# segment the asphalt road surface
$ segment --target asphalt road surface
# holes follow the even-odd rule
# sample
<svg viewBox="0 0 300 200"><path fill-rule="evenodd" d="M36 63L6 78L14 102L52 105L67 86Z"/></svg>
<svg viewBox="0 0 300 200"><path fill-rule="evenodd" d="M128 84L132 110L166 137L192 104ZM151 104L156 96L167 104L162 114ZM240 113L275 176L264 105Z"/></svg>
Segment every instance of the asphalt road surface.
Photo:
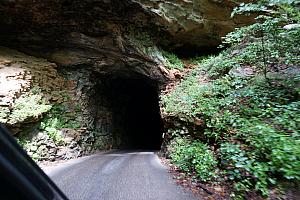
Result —
<svg viewBox="0 0 300 200"><path fill-rule="evenodd" d="M198 199L192 193L185 191L181 187L177 185L168 172L166 167L160 163L160 161L155 152L149 151L113 151L115 152L102 153L87 157L77 159L60 164L54 167L46 168L45 171L50 177L71 200L157 200L194 200Z"/></svg>

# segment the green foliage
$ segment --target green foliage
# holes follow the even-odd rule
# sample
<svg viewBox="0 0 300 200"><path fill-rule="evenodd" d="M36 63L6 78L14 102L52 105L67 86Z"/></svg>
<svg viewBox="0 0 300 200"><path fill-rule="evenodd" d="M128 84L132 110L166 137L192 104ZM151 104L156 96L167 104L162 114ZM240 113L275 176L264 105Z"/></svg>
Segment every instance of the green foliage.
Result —
<svg viewBox="0 0 300 200"><path fill-rule="evenodd" d="M254 3L241 3L238 7L234 8L233 13L232 11L231 17L236 16L234 15L241 14L248 15L251 13L260 13L260 12L272 14L276 14L282 10L285 11L284 14L295 14L295 10L299 8L292 8L294 7L298 7L296 6L300 4L299 0L261 0ZM288 16L293 17L295 17L295 15L290 15ZM296 16L300 16L298 15L296 15Z"/></svg>
<svg viewBox="0 0 300 200"><path fill-rule="evenodd" d="M181 116L181 118L191 122L196 118L203 120L208 128L205 130L204 135L210 140L220 140L224 136L224 132L228 131L230 126L235 118L235 114L228 110L223 109L237 102L234 95L230 93L238 88L243 87L246 81L239 79L233 79L232 77L226 76L224 78L212 81L209 83L201 85L198 80L199 73L193 72L184 80L183 80L173 92L167 95L161 97L161 103L167 113L174 116Z"/></svg>
<svg viewBox="0 0 300 200"><path fill-rule="evenodd" d="M24 148L22 149L25 149L29 142L29 140L23 137L20 137L16 138L16 139L19 145L22 145L20 146Z"/></svg>
<svg viewBox="0 0 300 200"><path fill-rule="evenodd" d="M40 122L36 124L32 124L28 130L24 130L17 135L17 140L20 145L27 151L28 155L35 160L42 160L46 159L47 145L44 144L49 141L53 142L59 146L63 146L68 145L68 141L63 139L62 130L63 128L76 129L81 127L80 123L76 119L76 113L81 112L81 108L79 104L64 103L62 104L57 104L51 105L51 109L49 109ZM36 94L40 93L39 89L37 88L30 91ZM64 95L61 93L62 97L69 98L69 95Z"/></svg>
<svg viewBox="0 0 300 200"><path fill-rule="evenodd" d="M10 113L10 111L8 107L0 107L0 123L6 123L8 119L8 117Z"/></svg>
<svg viewBox="0 0 300 200"><path fill-rule="evenodd" d="M10 115L9 116L9 123L13 124L19 122L20 122L32 117L36 118L41 116L42 114L47 112L51 109L51 105L47 105L41 95L35 94L37 95L33 95L23 96L15 100L13 109Z"/></svg>
<svg viewBox="0 0 300 200"><path fill-rule="evenodd" d="M221 144L221 157L223 164L227 169L226 171L229 178L237 182L236 189L247 191L253 188L259 191L264 195L268 195L268 186L276 182L276 178L280 175L283 178L295 181L299 181L300 157L299 149L300 111L300 102L294 99L298 94L296 85L300 82L296 79L282 80L272 79L278 86L273 85L269 86L265 81L257 78L251 79L242 79L235 77L230 77L226 76L220 79L212 81L205 85L200 85L197 78L198 74L195 73L182 82L171 94L162 97L162 104L167 112L172 115L179 116L187 121L191 121L191 119L197 117L204 120L206 125L203 134L206 138L207 142L211 143L212 140ZM243 149L237 144L222 144L221 142L231 138L237 140L241 140L245 142ZM182 167L186 161L182 160L183 163L176 163ZM187 147L181 146L183 149Z"/></svg>
<svg viewBox="0 0 300 200"><path fill-rule="evenodd" d="M210 151L206 145L198 141L192 141L186 138L177 137L170 145L171 151L170 155L173 163L180 167L180 169L186 172L195 172L198 178L202 181L206 181L210 180L214 177L216 173L216 169L215 169L217 162L211 150Z"/></svg>
<svg viewBox="0 0 300 200"><path fill-rule="evenodd" d="M37 151L38 147L37 146L32 144L30 139L27 137L29 136L19 135L16 139L19 145L26 151L27 151L28 155L34 160L36 161L40 160L41 156ZM33 150L35 151L32 151Z"/></svg>
<svg viewBox="0 0 300 200"><path fill-rule="evenodd" d="M251 3L247 4L243 3L233 11L232 15L241 14L247 14L253 12L263 13L256 18L258 22L249 26L240 28L224 37L224 44L231 45L243 45L236 57L239 62L246 63L255 66L263 71L266 79L267 77L267 72L271 70L278 70L280 65L290 65L294 64L299 65L300 61L300 56L299 52L300 44L300 30L299 26L300 20L300 9L296 5L300 1L283 1L279 0L275 1L270 0L268 1L260 1L257 3ZM294 28L285 28L285 26L290 24L299 24Z"/></svg>
<svg viewBox="0 0 300 200"><path fill-rule="evenodd" d="M299 184L300 180L300 153L299 149L300 141L299 135L300 125L299 78L295 70L296 75L290 77L281 75L277 78L272 71L278 71L282 66L286 67L299 64L300 28L287 29L282 27L286 24L299 23L299 11L288 3L282 4L282 1L272 1L271 10L270 5L262 4L242 4L240 8L235 10L233 14L262 11L270 14L258 16L258 23L246 27L240 28L224 37L224 44L232 47L218 56L212 56L207 59L199 61L199 68L190 73L170 94L162 96L161 103L166 113L173 116L178 116L181 120L193 123L195 118L205 122L198 138L202 138L205 143L220 145L219 154L220 161L219 165L224 171L225 176L234 183L238 198L242 197L244 192L255 190L260 191L262 195L267 196L270 185L276 184L283 179ZM198 155L196 144L200 142L185 138L180 133L171 144L171 160L183 170L188 172L193 171L204 173L200 170L196 171L196 166L199 160L205 160L202 154ZM261 70L265 78L261 80L261 76L240 78L226 75L231 69L250 65L255 70ZM202 84L199 80L202 75L214 80ZM205 176L200 179L208 180ZM206 152L203 148L200 152Z"/></svg>
<svg viewBox="0 0 300 200"><path fill-rule="evenodd" d="M255 156L257 155L249 151L241 150L240 145L236 144L226 143L221 145L220 152L221 150L221 157L226 167L225 172L229 179L237 181L236 186L235 184L235 189L240 192L250 191L253 187L264 195L268 195L268 185L277 183L274 178L270 177L271 165L267 162L259 161Z"/></svg>
<svg viewBox="0 0 300 200"><path fill-rule="evenodd" d="M250 121L250 125L246 128L248 129L242 128L241 133L248 136L246 140L253 149L250 154L254 154L262 159L266 159L268 161L273 173L282 174L280 175L289 180L293 180L298 181L300 180L300 171L299 173L300 165L300 152L298 147L300 146L299 131L296 136L289 135L292 133L287 133L279 131L270 125L263 123L260 121L258 122Z"/></svg>
<svg viewBox="0 0 300 200"><path fill-rule="evenodd" d="M228 75L204 84L199 82L199 76L203 76L201 69L197 69L188 76L170 93L161 97L161 103L165 111L170 115L180 117L180 119L191 123L197 118L204 121L203 132L199 132L197 137L201 137L207 144L216 143L221 145L219 157L223 161L219 164L225 168L225 173L228 178L236 183L235 187L237 191L242 193L255 189L265 196L268 195L268 189L270 185L274 184L279 180L284 179L295 182L299 182L300 157L299 148L300 113L299 90L299 79L297 75L286 77L270 76L268 81L260 76L243 78L228 76ZM175 163L184 170L191 170L190 165L185 163L191 163L189 156L181 158L179 154L173 154L172 159L176 161ZM186 140L180 139L177 145L178 152L185 152L181 155L189 154L184 151L190 148L190 143ZM225 142L230 140L242 142L238 143ZM182 134L178 134L174 136L182 136Z"/></svg>
<svg viewBox="0 0 300 200"><path fill-rule="evenodd" d="M127 36L131 42L132 42L137 46L141 48L153 47L154 45L154 43L152 39L148 33L140 31L135 30L131 30L129 35Z"/></svg>
<svg viewBox="0 0 300 200"><path fill-rule="evenodd" d="M42 89L39 87L33 87L30 92L35 95L37 95L42 94Z"/></svg>
<svg viewBox="0 0 300 200"><path fill-rule="evenodd" d="M165 51L161 51L162 55L162 56L166 58L167 62L166 64L169 69L175 69L182 70L184 68L184 64L182 62L175 54Z"/></svg>
<svg viewBox="0 0 300 200"><path fill-rule="evenodd" d="M41 130L45 131L50 138L54 141L58 143L62 142L62 138L63 139L58 128L57 129L58 120L56 119L52 120L46 120L42 122L41 123L40 130Z"/></svg>
<svg viewBox="0 0 300 200"><path fill-rule="evenodd" d="M262 4L248 3L241 3L239 6L239 7L234 8L233 12L231 13L231 17L232 17L238 14L244 14L249 15L251 13L255 13L265 11L267 11L267 7Z"/></svg>
<svg viewBox="0 0 300 200"><path fill-rule="evenodd" d="M203 155L198 155L196 143L215 145L219 161L218 165L223 171L225 179L232 182L237 192L236 197L243 198L244 193L255 190L260 192L264 196L268 196L270 185L278 185L283 180L300 185L300 108L299 93L300 77L299 73L300 57L299 51L300 47L300 18L299 1L265 0L248 4L243 3L233 11L233 15L254 13L258 14L257 23L238 29L224 37L223 45L230 48L216 56L211 56L203 60L194 59L198 67L187 76L172 92L161 97L161 104L165 113L178 118L183 125L192 124L196 131L192 134L187 131L182 131L178 124L176 124L177 130L172 130L174 139L170 145L171 149L171 157L174 163L187 172L197 171L193 160L200 158L204 160ZM231 69L242 70L246 68L252 70L253 75L240 75ZM204 123L196 124L196 120ZM201 138L201 142L196 139L191 138ZM186 139L188 134L190 139Z"/></svg>
<svg viewBox="0 0 300 200"><path fill-rule="evenodd" d="M199 56L190 58L189 59L188 61L192 64L194 64L198 65L202 63L202 62L206 60L211 56Z"/></svg>
<svg viewBox="0 0 300 200"><path fill-rule="evenodd" d="M63 128L71 128L73 129L80 128L80 123L74 120L70 119L66 116L67 108L63 105L58 104L53 106L50 112L43 120L40 125L40 130L45 131L49 136L51 138L56 142L58 143L62 142L62 137L60 134L60 130ZM77 106L76 109L80 109Z"/></svg>
<svg viewBox="0 0 300 200"><path fill-rule="evenodd" d="M300 153L299 148L300 142L299 137L292 137L261 121L252 119L243 123L239 131L243 136L246 140L246 144L243 145L243 148L238 144L227 143L221 144L221 156L224 166L226 166L226 173L229 179L240 182L245 180L246 177L247 182L243 182L243 188L236 187L240 190L249 191L253 185L256 190L261 191L263 195L268 195L268 186L277 182L276 180L279 175L284 178L295 182L299 181L300 175L299 171L300 167Z"/></svg>
<svg viewBox="0 0 300 200"><path fill-rule="evenodd" d="M202 61L201 66L202 68L211 79L216 79L227 74L231 69L235 67L239 67L239 63L234 58L230 59L226 58L228 57L228 54L224 52L216 56L212 56L207 59Z"/></svg>

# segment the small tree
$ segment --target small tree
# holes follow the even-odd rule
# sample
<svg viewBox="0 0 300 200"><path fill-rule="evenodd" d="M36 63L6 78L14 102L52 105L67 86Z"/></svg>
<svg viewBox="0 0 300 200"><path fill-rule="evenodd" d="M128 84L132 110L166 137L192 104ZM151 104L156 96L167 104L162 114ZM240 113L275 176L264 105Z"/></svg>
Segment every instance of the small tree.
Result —
<svg viewBox="0 0 300 200"><path fill-rule="evenodd" d="M238 29L234 32L227 35L224 39L225 44L233 45L243 43L247 45L240 54L238 60L244 63L248 63L256 66L260 68L266 80L268 80L267 71L272 70L278 71L281 66L286 66L300 63L299 45L300 37L300 11L299 7L300 1L290 0L267 0L247 4L243 3L232 11L232 17L239 14L248 15L251 13L255 13L259 14L256 18L257 22L252 25Z"/></svg>

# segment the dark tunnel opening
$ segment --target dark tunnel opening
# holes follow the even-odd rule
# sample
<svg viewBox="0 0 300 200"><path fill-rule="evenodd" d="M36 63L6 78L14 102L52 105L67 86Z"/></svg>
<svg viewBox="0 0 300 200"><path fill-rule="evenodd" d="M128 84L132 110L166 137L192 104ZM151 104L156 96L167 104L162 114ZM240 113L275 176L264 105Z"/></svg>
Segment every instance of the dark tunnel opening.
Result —
<svg viewBox="0 0 300 200"><path fill-rule="evenodd" d="M110 111L112 112L112 129L114 140L113 148L134 149L160 149L162 141L163 124L160 113L158 87L156 83L144 77L127 78L106 76L108 77L101 78L101 84L105 89L102 95L106 96L109 102Z"/></svg>

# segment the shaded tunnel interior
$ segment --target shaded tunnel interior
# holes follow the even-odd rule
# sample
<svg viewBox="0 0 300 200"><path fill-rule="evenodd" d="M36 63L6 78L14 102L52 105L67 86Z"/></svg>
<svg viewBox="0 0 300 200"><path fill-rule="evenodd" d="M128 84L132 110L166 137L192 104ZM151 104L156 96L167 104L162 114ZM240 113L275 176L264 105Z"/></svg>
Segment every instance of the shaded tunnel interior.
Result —
<svg viewBox="0 0 300 200"><path fill-rule="evenodd" d="M111 114L111 130L113 134L113 148L136 149L160 149L162 141L163 123L160 114L158 88L156 83L143 77L137 77L131 78L104 76L106 77L101 77L101 81L97 88L100 92L96 92L101 96L107 98L107 101L106 105L101 105L102 100L98 102L100 109L106 106Z"/></svg>

